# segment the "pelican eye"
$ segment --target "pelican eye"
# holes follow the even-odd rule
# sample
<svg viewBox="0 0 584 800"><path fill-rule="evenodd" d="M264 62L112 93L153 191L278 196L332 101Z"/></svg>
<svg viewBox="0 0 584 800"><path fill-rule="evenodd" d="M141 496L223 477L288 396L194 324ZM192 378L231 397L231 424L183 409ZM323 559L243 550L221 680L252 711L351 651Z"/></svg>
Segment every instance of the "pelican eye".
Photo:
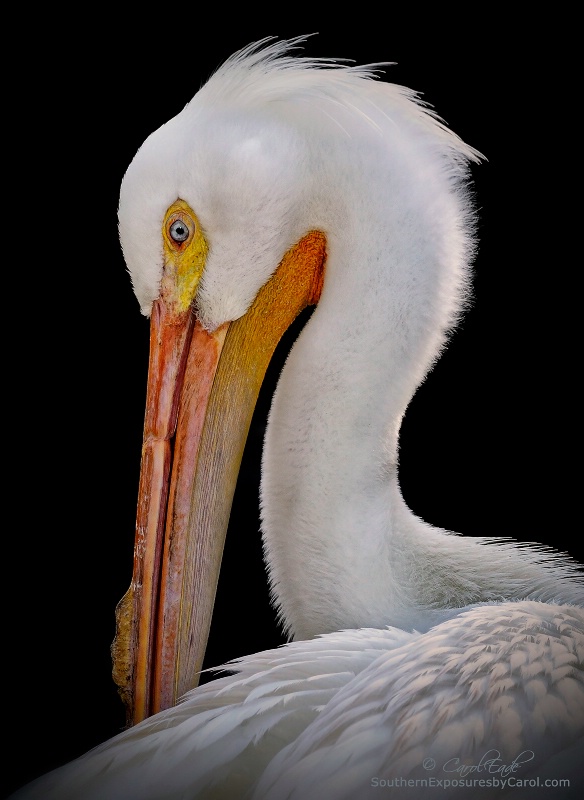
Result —
<svg viewBox="0 0 584 800"><path fill-rule="evenodd" d="M180 244L188 239L191 232L184 219L175 219L169 227L169 235L172 240Z"/></svg>

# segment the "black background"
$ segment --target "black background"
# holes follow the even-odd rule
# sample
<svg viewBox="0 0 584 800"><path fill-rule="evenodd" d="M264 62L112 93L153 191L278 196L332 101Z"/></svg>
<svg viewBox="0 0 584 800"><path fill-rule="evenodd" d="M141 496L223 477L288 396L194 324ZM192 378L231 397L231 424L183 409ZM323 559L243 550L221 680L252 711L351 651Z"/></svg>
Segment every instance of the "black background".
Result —
<svg viewBox="0 0 584 800"><path fill-rule="evenodd" d="M17 350L8 434L15 439L7 465L12 476L6 502L5 622L6 630L4 705L13 751L7 762L6 791L86 750L122 729L125 716L112 681L109 647L114 634L114 608L130 582L147 361L148 321L140 315L118 246L116 213L119 186L126 167L147 135L179 111L213 70L236 49L269 34L284 37L320 32L305 44L305 54L366 62L395 61L386 78L420 91L449 125L489 160L472 169L479 212L479 252L475 263L474 302L444 355L415 397L405 417L401 439L401 485L409 507L428 522L470 535L494 535L543 542L582 557L578 528L580 489L573 478L579 369L577 276L581 259L569 218L575 145L567 107L573 82L570 48L559 25L543 19L528 29L523 23L480 18L463 20L453 27L449 19L378 19L366 9L343 19L293 14L286 21L232 16L224 9L202 15L184 6L152 11L136 6L135 15L58 20L35 20L35 45L19 32L21 48L35 63L34 80L24 79L17 69L9 80L23 110L12 115L15 166L21 164L20 199L8 216L13 236L5 247L8 278L15 282L6 302L16 323L13 334L5 330L7 352ZM209 661L213 663L280 643L263 576L257 514L257 484L268 393L261 397L232 516Z"/></svg>

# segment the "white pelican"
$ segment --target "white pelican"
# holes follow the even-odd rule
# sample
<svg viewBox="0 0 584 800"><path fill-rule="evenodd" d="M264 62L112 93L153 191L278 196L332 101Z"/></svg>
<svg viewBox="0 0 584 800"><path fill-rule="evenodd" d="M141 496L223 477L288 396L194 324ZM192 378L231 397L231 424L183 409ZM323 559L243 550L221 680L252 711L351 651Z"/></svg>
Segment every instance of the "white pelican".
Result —
<svg viewBox="0 0 584 800"><path fill-rule="evenodd" d="M145 541L146 519L157 531L164 477L152 477L149 458L165 448L149 405L137 548L137 590L121 608L123 637L118 638L116 670L137 719L160 707L171 706L24 790L22 796L155 798L192 797L366 797L401 780L499 779L525 779L577 780L584 728L582 579L571 561L543 548L465 539L427 525L410 512L401 497L397 473L398 433L404 410L442 348L464 305L473 240L472 211L466 187L467 162L479 157L403 89L373 82L367 69L330 68L292 57L284 43L244 51L221 68L183 111L147 140L125 175L120 201L120 234L141 309L153 319L150 401L156 394L156 364L168 378L182 357L172 333L194 341L182 392L170 495L175 506L166 530L174 539L164 558ZM198 688L173 705L192 684L201 661L212 602L201 579L216 580L222 537L246 422L265 364L280 334L305 303L319 304L288 359L272 408L264 458L263 531L273 596L294 643L241 661L238 674ZM143 553L164 567L162 599L148 601ZM203 576L191 552L206 545ZM414 796L434 796L435 786L417 785ZM189 416L193 394L207 415ZM192 594L177 607L170 601L189 587ZM159 641L154 631L161 616L167 625ZM172 418L173 402L157 407Z"/></svg>

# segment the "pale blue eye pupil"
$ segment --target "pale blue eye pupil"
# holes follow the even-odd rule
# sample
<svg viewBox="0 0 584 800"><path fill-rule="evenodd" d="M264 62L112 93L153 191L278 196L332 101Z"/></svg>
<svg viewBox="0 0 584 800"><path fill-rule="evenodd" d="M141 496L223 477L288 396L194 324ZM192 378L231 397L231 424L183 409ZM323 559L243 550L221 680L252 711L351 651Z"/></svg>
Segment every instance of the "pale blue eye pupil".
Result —
<svg viewBox="0 0 584 800"><path fill-rule="evenodd" d="M181 220L175 220L170 227L170 235L173 240L178 243L184 242L188 237L190 232L186 224Z"/></svg>

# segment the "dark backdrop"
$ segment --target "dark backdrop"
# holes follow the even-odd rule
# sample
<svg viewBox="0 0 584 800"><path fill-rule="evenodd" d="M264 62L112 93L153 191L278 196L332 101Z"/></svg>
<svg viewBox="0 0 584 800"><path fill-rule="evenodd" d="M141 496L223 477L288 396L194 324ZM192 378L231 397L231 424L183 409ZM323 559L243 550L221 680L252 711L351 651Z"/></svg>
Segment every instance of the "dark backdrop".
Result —
<svg viewBox="0 0 584 800"><path fill-rule="evenodd" d="M216 66L235 49L266 35L289 36L320 31L306 43L306 54L354 59L358 62L395 61L386 78L418 90L455 131L489 159L473 169L479 217L480 246L475 266L474 301L447 351L410 404L401 436L401 485L411 509L430 523L470 535L503 535L582 553L580 539L571 540L579 514L580 489L572 479L578 363L572 323L578 322L575 235L568 220L571 201L572 135L565 108L570 96L571 54L551 22L542 20L534 31L489 19L467 20L453 30L448 19L376 20L372 11L332 20L308 15L282 21L239 18L233 23L226 9L201 16L188 7L170 7L144 21L145 7L136 6L136 16L58 20L35 20L36 46L18 32L23 52L36 59L35 79L25 80L16 70L10 80L23 109L11 118L18 142L9 158L22 168L20 204L8 213L18 233L5 247L6 271L16 284L7 301L17 328L6 342L19 345L9 434L16 437L8 466L14 476L7 497L6 621L4 706L12 737L5 784L6 790L86 751L123 728L124 714L111 679L109 647L114 634L114 607L130 582L147 361L148 321L140 315L118 246L116 220L118 190L125 168L146 136L180 110ZM254 423L233 513L210 650L213 663L280 643L263 576L257 514L259 455L269 394L264 395ZM237 620L222 588L227 578L237 602Z"/></svg>

